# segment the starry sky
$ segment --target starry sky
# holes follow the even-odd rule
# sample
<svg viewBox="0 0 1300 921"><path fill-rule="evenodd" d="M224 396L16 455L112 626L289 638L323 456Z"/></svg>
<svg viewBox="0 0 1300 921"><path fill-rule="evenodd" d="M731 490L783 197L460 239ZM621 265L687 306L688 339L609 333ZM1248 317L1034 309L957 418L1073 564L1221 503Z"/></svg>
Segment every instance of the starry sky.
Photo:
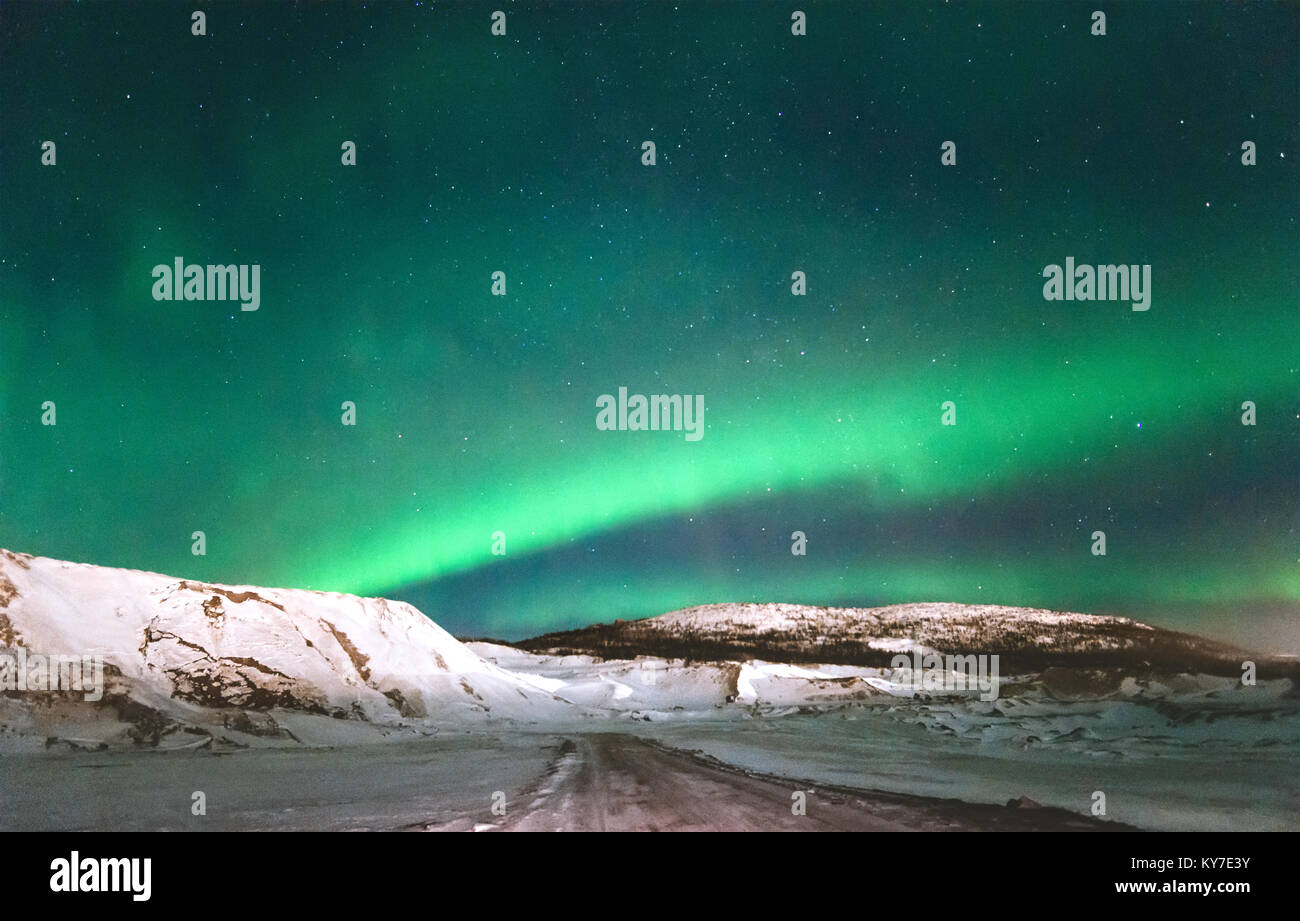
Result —
<svg viewBox="0 0 1300 921"><path fill-rule="evenodd" d="M0 4L0 546L35 554L216 581L381 594L410 601L457 634L510 638L723 600L870 605L923 600L998 603L1120 615L1300 653L1300 342L1297 156L1300 18L1292 4L1108 4L1107 36L1089 35L1091 3L801 3ZM1151 264L1152 304L1044 300L1042 269L1070 257L1080 264ZM704 395L704 434L596 430L597 396L630 392ZM153 265L260 264L262 305L153 300ZM790 10L808 12L807 36L791 35ZM207 10L207 36L191 35L192 9ZM507 35L492 36L490 13L505 9ZM1242 141L1257 144L1257 166L1241 165ZM807 273L807 295L791 294L791 272ZM942 142L956 143L956 166L940 165ZM57 164L41 165L42 141L57 144ZM941 426L942 402L955 403L957 425ZM807 534L807 555L791 554L793 531ZM341 425L343 401L356 403L356 426ZM1107 555L1091 553L1093 531L1106 532ZM1257 425L1240 423L1245 400L1257 404ZM191 553L193 531L206 533L206 556ZM347 140L356 142L356 166L339 162ZM656 165L642 165L644 140L656 143ZM506 296L492 295L494 271L506 273ZM56 403L57 425L42 425L44 402Z"/></svg>

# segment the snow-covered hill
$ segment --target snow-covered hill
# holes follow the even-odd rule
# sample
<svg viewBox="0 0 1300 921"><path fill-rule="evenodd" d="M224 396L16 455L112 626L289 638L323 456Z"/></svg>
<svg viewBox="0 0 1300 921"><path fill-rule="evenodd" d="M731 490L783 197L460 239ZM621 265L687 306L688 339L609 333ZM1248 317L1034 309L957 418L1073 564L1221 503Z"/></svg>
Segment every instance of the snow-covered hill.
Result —
<svg viewBox="0 0 1300 921"><path fill-rule="evenodd" d="M958 655L999 655L1003 675L1037 673L1049 668L1119 669L1130 672L1201 673L1240 677L1244 659L1255 661L1262 676L1295 677L1298 663L1292 657L1257 655L1196 636L1150 626L1125 618L1002 606L947 603L913 603L874 608L834 608L788 604L741 603L700 606L641 620L622 621L536 637L515 645L533 652L627 658L643 655L699 661L763 661L888 667L895 654L916 651Z"/></svg>
<svg viewBox="0 0 1300 921"><path fill-rule="evenodd" d="M500 717L525 721L554 718L573 709L531 681L484 661L409 604L335 593L208 584L150 573L57 561L0 550L0 699L0 744L52 739L89 747L124 742L172 747L218 743L248 744L275 739L333 742L397 733L418 733ZM31 670L42 656L102 657L103 695L18 689L12 675L21 661Z"/></svg>

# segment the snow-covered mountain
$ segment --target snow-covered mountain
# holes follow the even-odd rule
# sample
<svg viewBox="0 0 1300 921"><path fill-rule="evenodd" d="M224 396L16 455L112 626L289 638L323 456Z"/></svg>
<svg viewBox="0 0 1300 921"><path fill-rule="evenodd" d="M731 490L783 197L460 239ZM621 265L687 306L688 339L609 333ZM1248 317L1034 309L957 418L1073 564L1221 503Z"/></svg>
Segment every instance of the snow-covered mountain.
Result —
<svg viewBox="0 0 1300 921"><path fill-rule="evenodd" d="M532 652L593 655L608 658L632 658L643 655L699 661L743 661L754 659L788 663L827 663L886 668L896 654L915 650L952 655L999 655L1003 674L1038 673L1050 668L1118 669L1166 674L1197 673L1241 677L1243 660L1255 661L1262 677L1297 677L1300 666L1293 657L1258 655L1193 635L1158 628L1125 618L991 605L916 603L874 608L834 608L788 604L708 604L641 620L622 621L540 636L514 645Z"/></svg>
<svg viewBox="0 0 1300 921"><path fill-rule="evenodd" d="M525 721L548 719L573 709L533 682L486 662L409 604L336 593L209 584L144 572L71 563L0 550L0 741L56 739L90 747L127 741L166 747L295 739L324 743L393 734L417 733L499 717ZM103 658L103 694L47 693L15 688L14 671L55 656Z"/></svg>

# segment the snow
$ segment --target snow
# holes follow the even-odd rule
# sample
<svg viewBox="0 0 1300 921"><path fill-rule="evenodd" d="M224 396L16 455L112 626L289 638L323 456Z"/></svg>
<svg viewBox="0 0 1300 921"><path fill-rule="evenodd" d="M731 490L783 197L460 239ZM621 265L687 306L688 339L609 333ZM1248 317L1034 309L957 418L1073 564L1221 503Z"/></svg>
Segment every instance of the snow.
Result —
<svg viewBox="0 0 1300 921"><path fill-rule="evenodd" d="M2 612L14 641L0 652L11 653L20 645L32 654L102 655L108 675L104 702L96 707L56 694L7 698L0 710L0 723L28 734L128 742L133 718L120 719L123 710L167 724L169 737L190 728L233 740L304 736L331 741L354 734L331 727L341 720L418 734L461 722L503 718L527 721L553 718L570 707L552 697L548 681L519 676L482 659L409 604L335 593L208 584L150 573L6 554L0 555L0 572L13 592Z"/></svg>

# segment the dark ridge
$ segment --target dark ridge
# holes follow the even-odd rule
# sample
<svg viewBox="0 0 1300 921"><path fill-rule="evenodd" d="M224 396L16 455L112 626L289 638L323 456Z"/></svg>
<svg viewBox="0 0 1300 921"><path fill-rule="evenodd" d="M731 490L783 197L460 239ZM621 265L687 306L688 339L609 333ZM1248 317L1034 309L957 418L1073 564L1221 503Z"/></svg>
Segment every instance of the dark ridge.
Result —
<svg viewBox="0 0 1300 921"><path fill-rule="evenodd" d="M1022 626L1000 622L982 631L978 623L969 625L961 642L936 638L917 620L918 632L910 635L906 616L890 621L887 636L908 636L944 655L998 655L1002 674L1031 674L1054 668L1142 670L1159 673L1200 673L1219 676L1241 676L1243 661L1255 661L1258 679L1300 678L1300 661L1291 658L1252 653L1186 633L1122 622L1076 623L1054 629L1061 641L1056 648L1043 648L1035 639L1053 628L1038 621L1028 621ZM549 633L505 645L536 653L592 655L603 659L629 659L644 655L707 662L759 659L797 664L830 664L888 668L896 652L870 648L874 635L844 633L836 636L833 618L794 630L765 632L761 635L704 633L687 626L648 619L594 625L581 629Z"/></svg>

